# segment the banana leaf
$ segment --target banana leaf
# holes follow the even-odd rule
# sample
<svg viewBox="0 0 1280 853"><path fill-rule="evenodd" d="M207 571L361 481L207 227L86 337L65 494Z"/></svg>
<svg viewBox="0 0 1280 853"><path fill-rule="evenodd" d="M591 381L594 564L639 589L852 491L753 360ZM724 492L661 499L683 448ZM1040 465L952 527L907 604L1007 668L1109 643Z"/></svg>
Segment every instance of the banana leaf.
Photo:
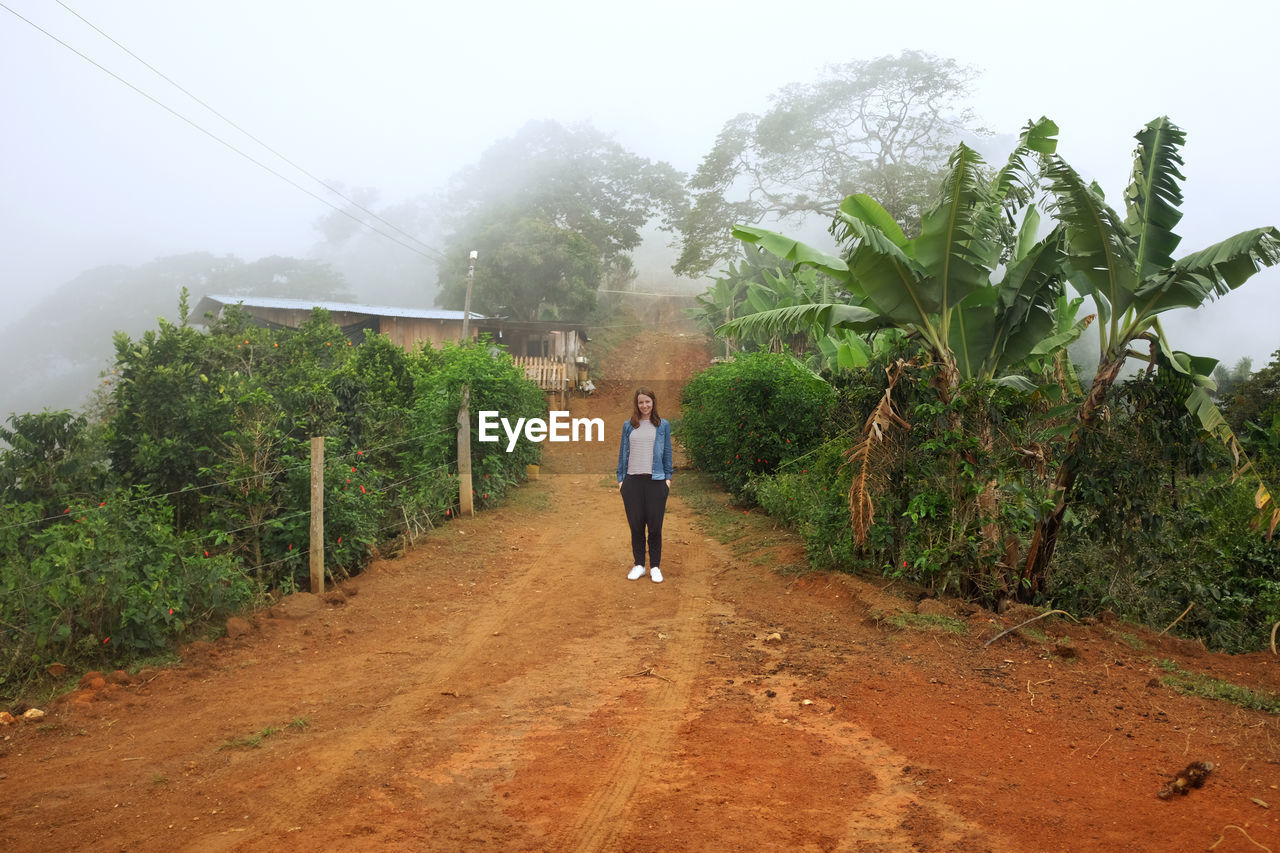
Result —
<svg viewBox="0 0 1280 853"><path fill-rule="evenodd" d="M1150 122L1135 136L1139 143L1135 156L1132 178L1126 193L1127 214L1125 224L1127 231L1136 238L1136 269L1141 280L1173 265L1172 254L1182 239L1172 231L1183 215L1179 208L1183 200L1179 183L1185 179L1178 169L1183 163L1179 150L1185 141L1185 133L1164 116Z"/></svg>

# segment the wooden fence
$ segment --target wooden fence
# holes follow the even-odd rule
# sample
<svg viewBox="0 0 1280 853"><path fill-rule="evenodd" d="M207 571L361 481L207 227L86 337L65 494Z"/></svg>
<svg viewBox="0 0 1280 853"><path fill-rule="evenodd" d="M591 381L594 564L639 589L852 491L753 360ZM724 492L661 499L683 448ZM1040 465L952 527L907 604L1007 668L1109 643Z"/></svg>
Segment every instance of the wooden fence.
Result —
<svg viewBox="0 0 1280 853"><path fill-rule="evenodd" d="M567 363L547 357L514 357L515 365L524 370L526 377L537 384L548 396L550 405L558 403L561 410L568 409L568 396L572 383Z"/></svg>

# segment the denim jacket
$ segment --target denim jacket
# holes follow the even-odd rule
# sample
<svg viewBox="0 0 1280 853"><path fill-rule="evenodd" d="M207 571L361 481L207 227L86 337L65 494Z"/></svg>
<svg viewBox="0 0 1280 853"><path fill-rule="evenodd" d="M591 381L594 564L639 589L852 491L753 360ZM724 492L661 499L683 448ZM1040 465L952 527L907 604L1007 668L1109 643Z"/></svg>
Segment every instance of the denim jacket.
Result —
<svg viewBox="0 0 1280 853"><path fill-rule="evenodd" d="M667 480L673 477L671 426L668 420L662 418L655 437L653 459L651 475L654 480ZM617 476L619 484L624 480L628 467L631 434L634 429L629 419L624 422L621 438Z"/></svg>

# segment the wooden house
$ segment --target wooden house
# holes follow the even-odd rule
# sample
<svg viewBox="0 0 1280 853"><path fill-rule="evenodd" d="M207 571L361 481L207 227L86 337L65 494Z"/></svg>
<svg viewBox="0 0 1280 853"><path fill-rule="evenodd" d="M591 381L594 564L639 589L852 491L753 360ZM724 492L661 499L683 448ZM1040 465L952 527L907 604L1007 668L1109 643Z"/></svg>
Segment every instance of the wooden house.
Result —
<svg viewBox="0 0 1280 853"><path fill-rule="evenodd" d="M324 308L349 339L357 343L362 342L367 331L386 335L396 344L409 351L425 341L436 347L448 341L458 342L462 336L463 312L457 310L409 308L324 301L252 296L207 295L200 300L193 313L198 322L209 314L216 318L228 306L241 306L258 325L270 328L297 328L310 318L315 307ZM468 335L471 339L487 333L495 343L502 344L538 385L566 403L569 389L583 387L588 380L586 355L583 346L587 340L585 324L563 322L518 322L482 316L471 312Z"/></svg>
<svg viewBox="0 0 1280 853"><path fill-rule="evenodd" d="M424 341L438 346L446 341L461 341L463 312L454 310L408 308L323 301L251 296L207 295L200 300L193 313L198 319L210 314L217 317L225 307L239 305L260 325L270 328L296 328L309 319L315 307L324 308L348 338L357 343L363 341L366 330L386 335L395 343L408 351ZM481 322L486 319L472 312L469 336L473 338L479 334Z"/></svg>

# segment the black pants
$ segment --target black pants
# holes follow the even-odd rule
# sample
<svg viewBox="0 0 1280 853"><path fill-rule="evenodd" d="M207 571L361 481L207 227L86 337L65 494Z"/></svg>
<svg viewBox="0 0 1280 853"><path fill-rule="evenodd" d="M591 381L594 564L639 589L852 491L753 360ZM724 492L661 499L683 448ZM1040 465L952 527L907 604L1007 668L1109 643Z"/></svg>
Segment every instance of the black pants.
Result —
<svg viewBox="0 0 1280 853"><path fill-rule="evenodd" d="M650 475L637 475L627 474L620 489L630 530L634 564L645 566L646 528L648 532L648 549L651 567L660 566L662 543L662 525L669 488L665 480L654 480Z"/></svg>

